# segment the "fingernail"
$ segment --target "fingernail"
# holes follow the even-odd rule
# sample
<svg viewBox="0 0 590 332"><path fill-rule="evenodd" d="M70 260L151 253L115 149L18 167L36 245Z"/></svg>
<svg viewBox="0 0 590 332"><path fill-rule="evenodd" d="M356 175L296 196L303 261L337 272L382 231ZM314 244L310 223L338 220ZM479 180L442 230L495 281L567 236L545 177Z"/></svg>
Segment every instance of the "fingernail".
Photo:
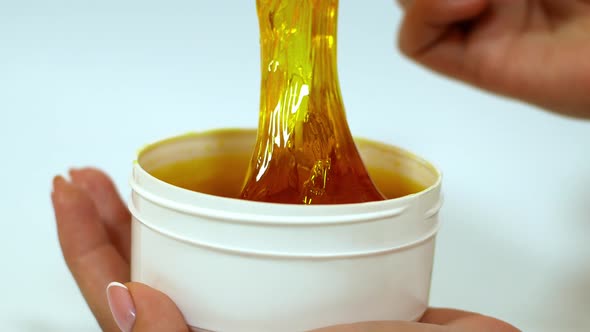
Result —
<svg viewBox="0 0 590 332"><path fill-rule="evenodd" d="M73 183L84 189L84 181L80 181L79 178L81 171L82 170L73 168L69 170L68 173L72 182Z"/></svg>
<svg viewBox="0 0 590 332"><path fill-rule="evenodd" d="M59 187L63 185L66 182L63 176L58 175L53 178L53 187L54 189Z"/></svg>
<svg viewBox="0 0 590 332"><path fill-rule="evenodd" d="M109 306L114 319L116 323L122 332L131 332L136 318L136 314L134 302L128 289L125 285L117 282L111 282L107 287L107 297Z"/></svg>
<svg viewBox="0 0 590 332"><path fill-rule="evenodd" d="M75 168L73 168L69 170L68 174L69 174L73 184L78 186L80 188L87 191L94 191L92 187L92 184L87 181L86 181L88 172L89 169Z"/></svg>
<svg viewBox="0 0 590 332"><path fill-rule="evenodd" d="M67 185L67 183L65 179L61 176L58 175L53 178L52 185L52 194L51 192L52 198L55 198L56 194L61 192L65 185Z"/></svg>
<svg viewBox="0 0 590 332"><path fill-rule="evenodd" d="M80 197L80 191L63 177L61 176L56 176L53 182L53 186L52 199L55 204L62 206L68 206L72 204L77 201Z"/></svg>

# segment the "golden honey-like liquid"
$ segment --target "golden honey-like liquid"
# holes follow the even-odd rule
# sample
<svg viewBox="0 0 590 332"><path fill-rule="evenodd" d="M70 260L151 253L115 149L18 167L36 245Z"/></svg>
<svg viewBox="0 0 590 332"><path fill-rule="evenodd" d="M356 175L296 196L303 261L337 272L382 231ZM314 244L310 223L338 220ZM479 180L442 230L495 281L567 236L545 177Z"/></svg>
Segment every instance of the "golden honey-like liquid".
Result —
<svg viewBox="0 0 590 332"><path fill-rule="evenodd" d="M219 196L231 198L239 198L241 190L241 181L245 176L248 166L250 154L221 154L213 157L199 158L172 163L149 171L150 174L159 179L170 184L189 190ZM369 172L385 196L390 199L396 198L419 192L427 187L412 179L390 170L375 168L369 168ZM226 172L228 170L218 165L232 165L232 172ZM194 170L198 170L197 175Z"/></svg>
<svg viewBox="0 0 590 332"><path fill-rule="evenodd" d="M262 74L259 124L257 140L240 197L244 199L270 202L304 204L329 204L354 203L381 200L385 198L374 185L360 157L347 124L337 75L336 56L338 0L257 0L261 45L261 70Z"/></svg>

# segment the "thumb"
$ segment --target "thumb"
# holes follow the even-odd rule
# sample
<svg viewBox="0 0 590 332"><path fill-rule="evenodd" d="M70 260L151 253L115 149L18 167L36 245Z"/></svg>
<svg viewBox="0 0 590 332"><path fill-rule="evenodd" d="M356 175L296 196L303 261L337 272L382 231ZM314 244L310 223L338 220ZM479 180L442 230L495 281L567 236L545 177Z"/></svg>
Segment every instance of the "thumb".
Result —
<svg viewBox="0 0 590 332"><path fill-rule="evenodd" d="M188 328L181 313L172 300L164 294L150 287L140 283L131 282L124 285L119 283L113 282L107 288L107 296L112 315L118 326L122 332L154 332L158 331L181 332L189 332Z"/></svg>

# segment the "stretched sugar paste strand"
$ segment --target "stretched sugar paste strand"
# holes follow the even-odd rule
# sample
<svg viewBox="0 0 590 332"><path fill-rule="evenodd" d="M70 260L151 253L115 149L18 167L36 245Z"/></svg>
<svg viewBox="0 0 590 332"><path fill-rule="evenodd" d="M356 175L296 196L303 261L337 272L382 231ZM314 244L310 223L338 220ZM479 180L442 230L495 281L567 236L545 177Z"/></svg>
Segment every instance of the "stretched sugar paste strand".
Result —
<svg viewBox="0 0 590 332"><path fill-rule="evenodd" d="M347 124L337 76L336 56L338 0L257 0L261 45L261 69L262 75L258 137L241 198L260 201L301 204L331 204L364 202L384 199L370 178L360 157Z"/></svg>

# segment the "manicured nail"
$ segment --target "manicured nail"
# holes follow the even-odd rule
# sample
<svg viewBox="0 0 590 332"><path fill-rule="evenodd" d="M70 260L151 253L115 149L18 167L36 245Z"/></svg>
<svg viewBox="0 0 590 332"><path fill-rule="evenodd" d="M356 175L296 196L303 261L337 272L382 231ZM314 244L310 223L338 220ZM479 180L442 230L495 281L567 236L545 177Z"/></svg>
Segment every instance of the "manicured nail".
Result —
<svg viewBox="0 0 590 332"><path fill-rule="evenodd" d="M58 175L54 177L52 183L54 191L55 189L60 187L65 184L66 180L60 175Z"/></svg>
<svg viewBox="0 0 590 332"><path fill-rule="evenodd" d="M107 287L107 298L111 312L116 323L122 332L131 332L136 318L136 312L134 303L128 288L123 284L116 282L111 282Z"/></svg>
<svg viewBox="0 0 590 332"><path fill-rule="evenodd" d="M66 188L68 184L64 177L58 175L53 178L52 186L52 190L51 195L55 202L56 201L60 200L63 195L64 188Z"/></svg>

